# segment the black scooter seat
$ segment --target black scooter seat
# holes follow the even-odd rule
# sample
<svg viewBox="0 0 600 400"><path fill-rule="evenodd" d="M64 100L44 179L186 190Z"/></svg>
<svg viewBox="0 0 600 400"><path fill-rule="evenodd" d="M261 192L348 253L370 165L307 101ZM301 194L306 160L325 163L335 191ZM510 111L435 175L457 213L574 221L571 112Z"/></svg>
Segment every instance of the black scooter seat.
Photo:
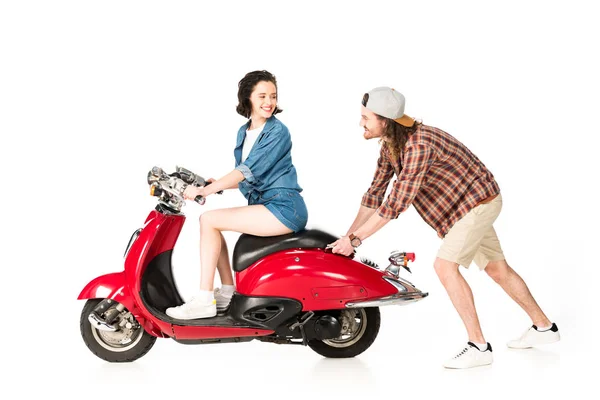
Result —
<svg viewBox="0 0 600 400"><path fill-rule="evenodd" d="M233 254L233 270L237 272L241 272L260 259L270 254L278 251L296 248L324 248L329 244L339 239L332 234L316 229L310 229L284 235L264 237L242 234L236 243Z"/></svg>

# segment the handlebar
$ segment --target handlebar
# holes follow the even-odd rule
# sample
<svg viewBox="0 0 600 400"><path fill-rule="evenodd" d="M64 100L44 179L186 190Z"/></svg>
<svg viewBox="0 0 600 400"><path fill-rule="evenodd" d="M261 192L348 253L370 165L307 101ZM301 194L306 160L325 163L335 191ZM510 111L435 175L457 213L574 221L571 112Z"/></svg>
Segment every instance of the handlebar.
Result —
<svg viewBox="0 0 600 400"><path fill-rule="evenodd" d="M197 203L201 205L203 205L205 202L205 198L199 195L193 200ZM206 181L204 185L205 187L211 184L213 182L210 182ZM216 194L223 194L223 190L216 192Z"/></svg>
<svg viewBox="0 0 600 400"><path fill-rule="evenodd" d="M206 181L203 177L192 172L184 168L177 166L175 172L168 174L161 168L155 166L148 172L147 181L151 188L151 195L158 197L160 202L175 210L179 211L185 203L185 199L183 197L183 193L190 184L197 187L204 187L212 183ZM201 196L197 196L194 200L201 205L205 204L205 199ZM218 195L224 192L219 190Z"/></svg>

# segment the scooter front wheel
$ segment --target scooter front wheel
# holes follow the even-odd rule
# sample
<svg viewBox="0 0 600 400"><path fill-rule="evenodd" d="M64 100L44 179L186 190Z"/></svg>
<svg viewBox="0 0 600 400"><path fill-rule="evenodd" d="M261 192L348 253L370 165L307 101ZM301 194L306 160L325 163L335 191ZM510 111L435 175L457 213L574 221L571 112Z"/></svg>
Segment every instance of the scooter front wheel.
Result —
<svg viewBox="0 0 600 400"><path fill-rule="evenodd" d="M340 319L340 323L342 326L342 333L338 338L321 340L315 339L309 341L308 346L313 350L324 357L333 358L349 358L357 356L369 348L376 338L378 334L381 321L379 307L373 307L371 308L366 308L346 309L341 312Z"/></svg>
<svg viewBox="0 0 600 400"><path fill-rule="evenodd" d="M116 330L99 329L93 326L88 318L93 312L96 307L103 299L90 299L85 304L82 311L80 321L80 329L82 337L86 345L94 354L100 358L110 362L131 362L136 360L145 355L152 347L156 341L156 337L149 334L140 326L131 314L125 308L120 312L116 319L115 325Z"/></svg>

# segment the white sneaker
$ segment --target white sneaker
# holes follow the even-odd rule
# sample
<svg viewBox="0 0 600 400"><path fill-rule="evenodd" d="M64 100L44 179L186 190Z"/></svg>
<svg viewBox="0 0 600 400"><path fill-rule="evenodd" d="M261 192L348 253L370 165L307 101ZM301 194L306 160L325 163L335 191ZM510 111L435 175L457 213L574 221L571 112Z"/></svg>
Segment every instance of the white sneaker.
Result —
<svg viewBox="0 0 600 400"><path fill-rule="evenodd" d="M218 311L221 311L227 309L231 301L231 299L233 295L233 293L229 294L222 291L221 288L217 288L215 289L214 290L214 297L216 301L216 307Z"/></svg>
<svg viewBox="0 0 600 400"><path fill-rule="evenodd" d="M548 344L556 342L560 340L560 334L555 323L553 323L550 329L543 331L538 331L535 325L531 327L519 338L508 342L507 345L509 348L522 349L530 348L539 345Z"/></svg>
<svg viewBox="0 0 600 400"><path fill-rule="evenodd" d="M198 298L192 298L191 300L179 306L166 309L166 314L171 317L176 319L187 320L202 318L208 318L216 316L217 312L216 303L215 299L209 302L208 303Z"/></svg>
<svg viewBox="0 0 600 400"><path fill-rule="evenodd" d="M489 342L486 351L480 351L472 342L468 342L467 346L461 350L458 354L444 363L443 366L450 369L463 369L487 365L493 363L492 348Z"/></svg>

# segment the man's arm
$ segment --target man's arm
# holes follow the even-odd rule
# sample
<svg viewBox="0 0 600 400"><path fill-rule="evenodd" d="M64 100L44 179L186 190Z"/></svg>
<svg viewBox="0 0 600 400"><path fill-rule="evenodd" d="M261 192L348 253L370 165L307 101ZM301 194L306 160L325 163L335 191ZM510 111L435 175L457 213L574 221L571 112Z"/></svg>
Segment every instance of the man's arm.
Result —
<svg viewBox="0 0 600 400"><path fill-rule="evenodd" d="M418 192L426 174L434 160L434 152L429 146L418 144L406 150L405 164L402 171L395 184L387 200L378 208L376 213L372 214L365 223L358 227L353 233L361 242L376 232L388 223L392 219L397 218L400 213L406 210L411 203ZM351 254L353 250L347 235L336 242L332 252L347 255ZM363 199L363 205L372 205L364 202L369 199L367 193Z"/></svg>
<svg viewBox="0 0 600 400"><path fill-rule="evenodd" d="M348 230L345 236L328 246L335 249L340 241L345 241L349 243L348 235L353 232L369 220L383 202L385 193L392 177L394 173L393 167L383 145L380 150L380 155L377 161L377 167L370 187L363 197L359 211L352 224Z"/></svg>
<svg viewBox="0 0 600 400"><path fill-rule="evenodd" d="M376 212L376 208L371 208L361 205L357 215L354 221L351 226L347 231L346 236L354 232L360 227Z"/></svg>
<svg viewBox="0 0 600 400"><path fill-rule="evenodd" d="M386 218L382 217L377 213L376 214L374 209L367 221L354 230L350 230L347 235L352 233L362 241L369 237L380 229L388 223L391 219Z"/></svg>
<svg viewBox="0 0 600 400"><path fill-rule="evenodd" d="M391 220L396 218L409 207L420 189L423 180L434 160L434 152L429 146L421 145L415 145L408 149L405 159L405 165L392 190L388 198L369 219L353 233L362 240L366 239L384 226Z"/></svg>
<svg viewBox="0 0 600 400"><path fill-rule="evenodd" d="M348 235L352 233L361 240L361 242L376 232L388 223L390 219L381 217L375 210L364 206L362 206L353 224L347 234L332 244L330 244L334 253L349 255L353 252L353 248Z"/></svg>

